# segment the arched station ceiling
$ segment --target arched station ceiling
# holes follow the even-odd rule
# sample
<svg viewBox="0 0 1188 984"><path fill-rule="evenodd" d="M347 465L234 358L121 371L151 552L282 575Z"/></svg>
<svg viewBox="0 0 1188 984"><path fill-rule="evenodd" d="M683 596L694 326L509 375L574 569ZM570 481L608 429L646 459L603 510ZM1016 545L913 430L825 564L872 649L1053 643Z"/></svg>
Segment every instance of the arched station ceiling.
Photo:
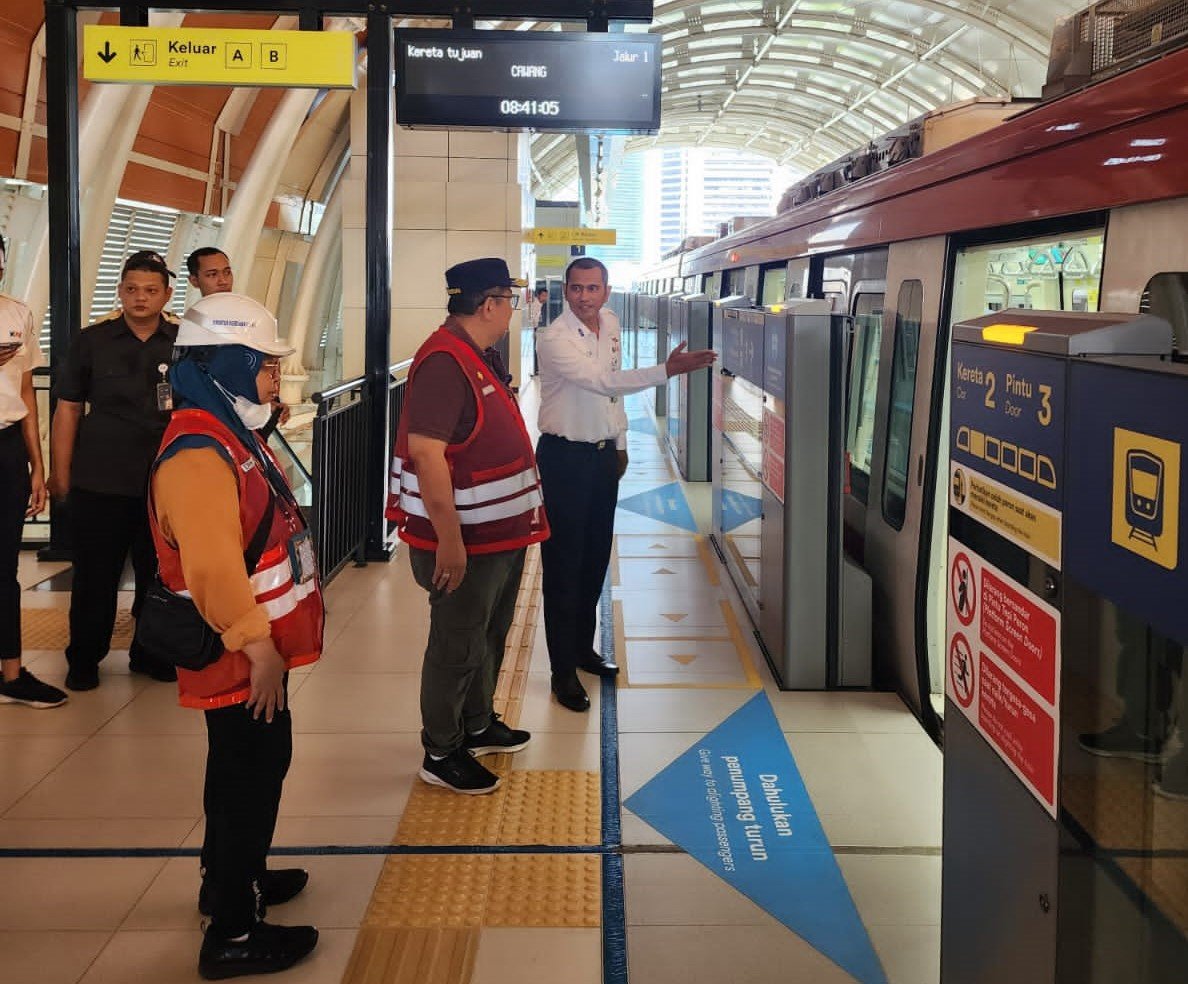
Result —
<svg viewBox="0 0 1188 984"><path fill-rule="evenodd" d="M662 120L658 136L631 139L629 150L661 145L745 148L806 174L929 110L971 98L1037 97L1045 79L1050 37L1056 22L1087 5L1083 0L858 0L657 0L651 31L663 35ZM552 197L574 183L577 165L573 138L541 133L532 142L537 196Z"/></svg>

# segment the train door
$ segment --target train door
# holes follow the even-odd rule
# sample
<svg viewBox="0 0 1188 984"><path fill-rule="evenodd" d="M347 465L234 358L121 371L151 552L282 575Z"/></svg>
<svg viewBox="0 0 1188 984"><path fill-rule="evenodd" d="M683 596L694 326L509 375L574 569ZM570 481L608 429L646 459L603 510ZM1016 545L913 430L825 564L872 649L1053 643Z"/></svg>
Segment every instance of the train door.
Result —
<svg viewBox="0 0 1188 984"><path fill-rule="evenodd" d="M923 507L923 452L926 445L930 413L916 410L932 390L937 329L940 316L947 241L943 236L890 246L886 274L886 299L877 358L877 380L863 378L860 394L851 394L853 410L850 452L857 466L865 466L867 515L864 566L874 582L873 613L875 683L897 690L920 716L926 716L930 683L918 664L915 625L917 572Z"/></svg>
<svg viewBox="0 0 1188 984"><path fill-rule="evenodd" d="M864 449L869 445L871 430L860 426L858 417L863 410L867 411L866 421L874 421L874 390L877 380L888 253L886 248L833 256L816 261L819 265L810 278L811 294L831 301L833 313L853 315L854 327L846 357L847 400L846 417L847 450L850 455L850 490L843 498L843 539L846 552L860 565L864 559L869 468Z"/></svg>

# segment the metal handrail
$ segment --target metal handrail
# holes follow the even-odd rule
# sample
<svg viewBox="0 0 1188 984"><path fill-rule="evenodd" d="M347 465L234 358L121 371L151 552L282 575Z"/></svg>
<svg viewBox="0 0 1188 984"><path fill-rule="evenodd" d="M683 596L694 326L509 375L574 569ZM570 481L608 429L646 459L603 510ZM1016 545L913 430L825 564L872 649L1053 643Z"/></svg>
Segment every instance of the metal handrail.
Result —
<svg viewBox="0 0 1188 984"><path fill-rule="evenodd" d="M366 465L367 431L371 398L366 375L337 384L311 397L317 408L313 428L313 494L312 527L324 582L328 583L353 559L358 566L364 564L368 522L367 470ZM404 387L412 359L389 365L389 439L394 438L403 404Z"/></svg>

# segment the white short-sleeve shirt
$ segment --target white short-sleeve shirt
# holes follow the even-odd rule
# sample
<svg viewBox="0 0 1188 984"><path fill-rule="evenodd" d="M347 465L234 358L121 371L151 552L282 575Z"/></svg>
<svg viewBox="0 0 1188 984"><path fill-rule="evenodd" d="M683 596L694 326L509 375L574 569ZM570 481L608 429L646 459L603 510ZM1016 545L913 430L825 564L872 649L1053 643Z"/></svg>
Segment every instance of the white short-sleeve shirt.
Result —
<svg viewBox="0 0 1188 984"><path fill-rule="evenodd" d="M560 317L538 333L536 342L541 393L538 423L540 431L573 441L594 443L612 439L620 450L626 447L627 419L621 397L665 383L667 376L666 365L630 370L621 370L620 325L615 313L602 308L598 335L591 331L567 308Z"/></svg>
<svg viewBox="0 0 1188 984"><path fill-rule="evenodd" d="M23 374L44 365L45 361L39 345L33 317L29 308L21 302L4 294L0 294L0 346L6 346L15 342L20 346L14 358L0 368L0 429L21 421L29 411L21 397L21 384Z"/></svg>

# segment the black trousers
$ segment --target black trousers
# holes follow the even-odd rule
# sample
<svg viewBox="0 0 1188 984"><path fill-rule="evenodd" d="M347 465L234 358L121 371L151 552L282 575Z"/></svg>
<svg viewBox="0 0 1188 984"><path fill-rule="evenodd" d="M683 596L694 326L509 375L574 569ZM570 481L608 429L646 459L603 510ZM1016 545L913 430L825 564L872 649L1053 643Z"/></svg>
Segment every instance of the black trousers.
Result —
<svg viewBox="0 0 1188 984"><path fill-rule="evenodd" d="M21 654L21 630L20 587L17 576L19 556L25 518L31 488L27 454L20 422L0 429L0 659L18 658Z"/></svg>
<svg viewBox="0 0 1188 984"><path fill-rule="evenodd" d="M201 863L214 891L213 929L220 935L235 936L247 932L264 911L257 898L256 885L263 875L276 824L283 783L290 764L292 752L291 716L288 709L275 713L271 724L255 718L245 704L205 712L208 737L208 752L204 796L206 830Z"/></svg>
<svg viewBox="0 0 1188 984"><path fill-rule="evenodd" d="M149 526L145 498L100 493L76 488L70 492L70 517L74 556L72 592L70 610L70 642L65 656L70 666L95 667L109 652L117 607L119 585L126 559L130 551L135 575L135 596L132 612L135 617L156 572L157 563ZM152 660L152 654L146 653L134 638L129 654L133 661Z"/></svg>
<svg viewBox="0 0 1188 984"><path fill-rule="evenodd" d="M517 600L526 552L524 548L487 554L468 555L464 581L449 595L433 586L432 578L436 563L436 552L412 548L408 554L415 581L430 594L430 628L421 677L422 744L431 755L446 756L462 746L466 733L478 733L492 722L493 699Z"/></svg>
<svg viewBox="0 0 1188 984"><path fill-rule="evenodd" d="M608 567L613 541L613 525L618 493L618 456L613 441L598 445L570 441L543 433L537 445L537 458L551 537L542 544L543 595L546 637L553 673L572 670L593 648L597 609Z"/></svg>

